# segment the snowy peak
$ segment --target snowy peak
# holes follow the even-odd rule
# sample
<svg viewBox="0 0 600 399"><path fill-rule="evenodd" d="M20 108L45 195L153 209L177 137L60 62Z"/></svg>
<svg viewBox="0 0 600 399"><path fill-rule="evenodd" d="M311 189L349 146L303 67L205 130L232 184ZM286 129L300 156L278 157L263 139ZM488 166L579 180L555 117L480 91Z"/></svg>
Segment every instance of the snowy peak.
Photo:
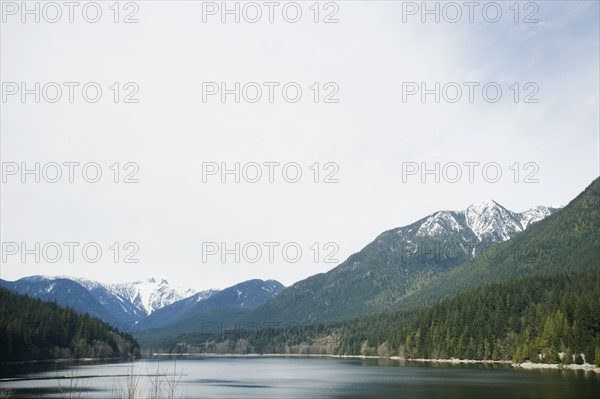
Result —
<svg viewBox="0 0 600 399"><path fill-rule="evenodd" d="M33 282L46 281L50 281L58 279L64 279L74 281L96 296L100 302L105 305L111 302L119 303L121 307L133 307L136 315L146 316L158 309L162 308L182 299L189 297L197 293L194 289L175 287L170 286L167 280L163 279L159 281L152 277L145 280L128 283L109 284L83 278L76 278L65 276L50 277L48 276L31 276L23 279ZM131 309L126 310L131 313Z"/></svg>
<svg viewBox="0 0 600 399"><path fill-rule="evenodd" d="M537 206L525 212L517 213L511 211L491 199L487 199L482 202L470 205L465 211L439 211L422 220L415 235L417 237L444 238L456 233L473 233L479 242L497 243L508 240L517 233L526 229L529 225L545 218L559 209L543 206ZM407 232L400 229L398 234L410 233L412 229Z"/></svg>
<svg viewBox="0 0 600 399"><path fill-rule="evenodd" d="M471 208L478 209L492 209L500 207L506 209L492 199L488 198L483 201L479 203L471 204L467 209Z"/></svg>
<svg viewBox="0 0 600 399"><path fill-rule="evenodd" d="M208 290L197 292L192 289L171 286L167 280L151 278L145 280L128 283L108 284L82 278L41 276L28 276L14 282L0 280L0 285L18 293L50 301L56 301L62 306L68 306L81 313L88 313L105 321L119 328L130 328L135 324L139 329L163 326L194 309L201 312L224 311L235 309L251 310L261 305L281 292L286 287L274 280L250 280L222 290Z"/></svg>
<svg viewBox="0 0 600 399"><path fill-rule="evenodd" d="M467 225L475 234L480 241L490 239L495 242L500 241L505 241L511 238L514 234L523 230L522 226L519 219L516 215L489 198L482 203L470 205L464 212Z"/></svg>
<svg viewBox="0 0 600 399"><path fill-rule="evenodd" d="M179 301L159 310L140 320L137 325L140 330L165 327L174 323L181 323L178 328L187 328L182 320L214 320L213 317L221 317L232 311L239 315L239 310L247 311L255 309L274 297L285 288L282 284L274 280L263 281L256 279L243 282L219 291L211 290L200 292L189 298Z"/></svg>
<svg viewBox="0 0 600 399"><path fill-rule="evenodd" d="M463 227L451 212L445 211L440 211L427 218L425 222L421 224L416 234L417 237L422 237L427 236L431 237L440 236L454 232L459 232L465 228Z"/></svg>
<svg viewBox="0 0 600 399"><path fill-rule="evenodd" d="M519 214L521 222L523 229L527 228L529 225L545 218L558 210L558 208L554 208L543 206L537 206L520 214Z"/></svg>
<svg viewBox="0 0 600 399"><path fill-rule="evenodd" d="M167 280L162 279L159 281L152 277L142 281L138 281L130 283L110 284L106 286L108 290L126 299L142 310L147 314L151 314L156 310L164 307L182 299L192 296L197 292L193 289L170 286Z"/></svg>
<svg viewBox="0 0 600 399"><path fill-rule="evenodd" d="M464 212L466 216L470 217L471 220L477 219L481 215L498 213L502 213L502 211L508 211L492 199L487 199L480 203L471 204Z"/></svg>

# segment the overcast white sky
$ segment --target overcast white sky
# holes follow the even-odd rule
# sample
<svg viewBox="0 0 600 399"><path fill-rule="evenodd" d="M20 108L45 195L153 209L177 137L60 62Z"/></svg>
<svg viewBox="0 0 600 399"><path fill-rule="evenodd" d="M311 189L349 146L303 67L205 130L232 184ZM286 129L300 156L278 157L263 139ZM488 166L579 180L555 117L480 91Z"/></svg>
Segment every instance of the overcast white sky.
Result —
<svg viewBox="0 0 600 399"><path fill-rule="evenodd" d="M597 1L537 1L534 7L521 2L517 24L511 2L501 2L502 15L496 24L482 16L483 2L474 11L472 24L465 6L461 20L450 24L456 10L448 7L437 24L430 15L424 24L408 3L385 1L340 1L320 4L319 23L314 22L313 2L298 2L303 13L298 23L289 23L282 17L283 1L275 10L273 24L268 21L268 7L258 1L264 16L258 23L220 21L220 14L202 16L212 5L201 2L140 1L120 7L119 23L113 23L112 2L101 2L102 16L98 23L85 22L81 11L86 2L75 9L73 24L68 21L67 8L58 2L64 16L56 23L29 18L21 23L20 2L2 2L0 67L2 86L0 155L5 173L14 164L97 162L104 173L98 184L84 182L78 167L72 184L65 175L58 183L20 181L21 174L7 175L1 191L1 241L5 243L46 243L80 242L72 264L66 250L56 263L26 257L4 254L0 277L10 280L33 274L78 276L110 282L133 281L151 276L168 279L172 284L200 289L228 286L250 278L277 279L286 285L336 266L323 260L333 247L323 248L330 241L340 249L334 257L341 262L385 230L413 222L439 209L460 210L490 197L512 211L523 211L535 205L565 205L599 175L599 6ZM219 175L202 180L202 163L297 162L303 170L299 183L286 183L278 166L274 183L268 182L266 166L260 182L221 183ZM410 175L403 183L403 162L434 163L496 162L503 174L498 183L486 182L479 166L471 183L465 173L457 183ZM265 86L259 103L220 101L218 95L202 102L203 82L249 83L278 82L272 104ZM417 94L402 102L403 82L449 83L479 82L473 103L468 102L466 85L461 101L435 103L431 94L423 104ZM273 263L269 260L266 246L259 262L235 261L231 254L223 264L217 254L202 260L202 242L235 244L279 242ZM73 103L68 102L66 86L57 104L8 94L13 82L34 87L34 82L79 82ZM119 161L123 180L127 161L139 165L138 184L114 183L110 166ZM132 90L122 85L133 81L139 88L138 103L114 103L110 86L119 81L121 97ZM98 103L87 103L81 96L82 85L96 81L104 91ZM84 261L80 246L96 241L104 252L97 264ZM328 162L337 164L336 183L314 183L311 165L320 163L320 181L334 168L323 169ZM297 104L284 101L280 87L294 81L304 90ZM286 261L280 252L283 244L296 242L304 252L297 264ZM481 86L494 81L503 89L499 102L489 103L482 98ZM137 263L123 263L126 241L138 244ZM337 103L323 103L323 97L332 91L329 81L338 85ZM121 259L115 264L110 246L119 241ZM320 102L313 102L313 82L320 82ZM536 103L522 102L537 86ZM310 247L316 242L321 248L317 263ZM322 23L322 19L332 12L339 23ZM518 104L513 101L515 81L521 90ZM139 23L121 23L131 11ZM522 23L531 12L538 23ZM514 163L519 162L518 182L514 182ZM538 183L523 182L531 171ZM46 8L46 18L54 18L55 9ZM294 18L294 6L288 6L288 18ZM494 9L488 8L488 18L494 18ZM246 8L250 19L256 9Z"/></svg>

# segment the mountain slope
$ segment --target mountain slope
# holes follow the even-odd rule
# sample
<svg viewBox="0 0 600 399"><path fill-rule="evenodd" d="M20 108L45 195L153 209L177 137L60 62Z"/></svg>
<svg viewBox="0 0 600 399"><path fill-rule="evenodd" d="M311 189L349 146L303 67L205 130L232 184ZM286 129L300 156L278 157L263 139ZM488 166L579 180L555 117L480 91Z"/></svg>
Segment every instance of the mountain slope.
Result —
<svg viewBox="0 0 600 399"><path fill-rule="evenodd" d="M89 315L100 319L115 326L119 326L132 320L127 316L128 312L120 307L115 308L119 311L111 311L85 288L73 280L60 278L48 278L41 276L32 276L23 278L13 282L0 280L0 286L4 287L15 293L28 296L34 298L38 298L44 301L56 301L60 306L69 307L80 313L89 313Z"/></svg>
<svg viewBox="0 0 600 399"><path fill-rule="evenodd" d="M139 321L138 325L140 330L168 326L179 331L193 330L194 326L207 322L224 321L233 321L243 314L260 306L280 293L285 288L279 281L254 279L240 283L212 294L206 298L202 298L197 295L177 302L157 311L151 315Z"/></svg>
<svg viewBox="0 0 600 399"><path fill-rule="evenodd" d="M138 281L127 283L108 284L80 278L74 279L92 293L96 293L98 298L102 303L102 298L105 298L105 292L113 296L132 305L136 310L134 313L140 317L146 316L158 309L195 294L195 290L171 286L168 281L163 279L159 281L153 278L149 278L144 281Z"/></svg>
<svg viewBox="0 0 600 399"><path fill-rule="evenodd" d="M285 288L281 283L273 280L250 280L222 290L208 290L195 293L191 290L172 288L166 280L157 281L152 278L145 281L117 284L106 284L86 279L37 276L29 276L13 282L0 280L0 285L16 293L48 301L56 301L59 305L72 308L79 313L87 313L117 327L131 331L163 327L184 319L191 319L193 323L206 320L230 321L235 320L271 299ZM182 296L191 293L189 297ZM186 323L179 325L185 327Z"/></svg>
<svg viewBox="0 0 600 399"><path fill-rule="evenodd" d="M219 331L200 331L166 339L155 345L163 352L241 354L256 353L397 356L405 358L504 360L570 364L586 362L600 366L600 269L522 278L486 285L437 302L431 306L415 309L405 309L363 317L342 322L313 325L290 325L260 329L240 327L229 335Z"/></svg>
<svg viewBox="0 0 600 399"><path fill-rule="evenodd" d="M137 281L132 283L110 284L109 288L112 292L128 299L135 305L145 310L146 315L152 314L155 311L187 297L194 295L196 291L188 288L172 287L165 278L158 281L153 278L150 278L145 281Z"/></svg>
<svg viewBox="0 0 600 399"><path fill-rule="evenodd" d="M165 326L181 318L192 309L199 302L206 300L213 295L219 292L218 290L209 290L199 292L187 298L182 299L162 308L157 310L147 317L140 319L137 323L137 329L142 330L150 328L157 328Z"/></svg>
<svg viewBox="0 0 600 399"><path fill-rule="evenodd" d="M552 208L540 207L521 213L513 213L490 199L480 204L472 205L464 211L439 211L408 226L386 231L359 252L352 255L344 262L327 273L315 275L295 284L245 318L245 321L267 321L276 323L297 322L306 323L343 320L347 318L396 308L402 299L426 285L438 276L471 259L473 255L482 253L497 243L507 240L543 218L557 211Z"/></svg>
<svg viewBox="0 0 600 399"><path fill-rule="evenodd" d="M450 296L465 290L491 283L523 276L573 271L600 267L600 178L598 178L579 195L560 211L535 224L509 241L497 245L474 259L455 268L431 283L403 299L402 304L409 305L423 305L443 297Z"/></svg>
<svg viewBox="0 0 600 399"><path fill-rule="evenodd" d="M400 356L406 358L450 358L525 361L552 363L583 363L583 359L589 363L600 365L600 268L592 270L534 276L486 285L477 289L465 291L450 299L446 298L430 306L409 312L401 311L394 313L369 316L344 325L338 345L337 354L352 355L369 355L380 354ZM562 358L558 357L560 352L566 355Z"/></svg>
<svg viewBox="0 0 600 399"><path fill-rule="evenodd" d="M171 287L166 280L157 281L152 278L145 281L139 281L131 283L107 284L91 280L79 278L38 276L29 276L13 282L0 280L0 286L4 286L14 292L49 301L56 300L59 305L72 308L81 313L89 313L92 317L97 317L115 326L123 327L134 323L155 310L182 299L187 295L194 295L194 290Z"/></svg>
<svg viewBox="0 0 600 399"><path fill-rule="evenodd" d="M349 355L396 355L406 358L448 358L505 360L553 363L594 363L600 367L600 178L596 180L563 209L532 226L509 241L500 244L442 275L403 300L395 311L369 315L341 322L274 328L241 328L228 335L221 332L201 331L165 340L157 346L168 351L236 353L319 353ZM416 307L434 300L438 300L430 306Z"/></svg>
<svg viewBox="0 0 600 399"><path fill-rule="evenodd" d="M74 310L61 307L54 303L49 303L23 295L16 294L5 288L0 287L0 358L1 362L64 358L68 359L88 357L108 358L129 356L138 352L140 348L130 335L121 333L116 329L98 319L85 315L77 314Z"/></svg>

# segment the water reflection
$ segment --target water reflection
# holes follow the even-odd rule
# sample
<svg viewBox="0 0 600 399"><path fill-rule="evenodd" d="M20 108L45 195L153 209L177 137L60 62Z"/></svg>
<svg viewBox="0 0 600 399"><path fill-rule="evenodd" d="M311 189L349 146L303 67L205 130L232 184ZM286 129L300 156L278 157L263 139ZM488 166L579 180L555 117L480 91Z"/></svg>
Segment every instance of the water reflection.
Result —
<svg viewBox="0 0 600 399"><path fill-rule="evenodd" d="M489 399L536 398L595 397L600 390L600 376L592 372L579 372L568 370L518 370L504 364L456 364L407 362L391 359L334 359L326 358L244 357L204 358L169 360L144 359L134 363L58 364L53 363L23 365L0 368L2 388L14 389L14 398L65 398L65 387L69 389L69 381L75 381L72 397L91 398L124 397L118 388L126 386L133 376L137 378L141 388L139 397L149 397L149 388L158 377L173 375L179 378L178 395L189 398L395 398L483 398Z"/></svg>

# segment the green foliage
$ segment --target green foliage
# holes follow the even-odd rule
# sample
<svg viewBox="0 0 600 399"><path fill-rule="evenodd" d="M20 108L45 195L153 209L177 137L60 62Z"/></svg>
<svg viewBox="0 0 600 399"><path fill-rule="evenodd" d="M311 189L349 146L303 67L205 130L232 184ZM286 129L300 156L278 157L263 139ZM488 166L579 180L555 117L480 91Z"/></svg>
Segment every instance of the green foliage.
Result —
<svg viewBox="0 0 600 399"><path fill-rule="evenodd" d="M170 353L201 353L224 354L261 354L270 353L293 354L333 354L339 339L339 324L320 324L318 325L291 325L279 327L245 328L241 326L234 326L225 328L209 333L203 332L183 334L175 338L166 339L160 343L158 351Z"/></svg>
<svg viewBox="0 0 600 399"><path fill-rule="evenodd" d="M479 255L472 260L454 268L401 301L403 306L422 306L466 290L497 282L533 275L545 275L589 269L600 268L600 177L583 192L558 212L530 226L524 231L507 241L499 244Z"/></svg>
<svg viewBox="0 0 600 399"><path fill-rule="evenodd" d="M596 179L588 188L563 209L532 225L506 242L490 247L492 243L480 242L472 235L454 232L434 238L415 236L423 220L402 228L384 232L374 241L329 272L313 276L289 287L272 300L244 317L242 321L285 323L289 322L310 323L341 321L354 317L406 307L420 307L461 292L488 284L533 275L544 275L600 267L600 179ZM416 254L408 256L408 242L416 243L421 250ZM476 249L478 254L474 259L469 248ZM449 246L457 251L438 249Z"/></svg>
<svg viewBox="0 0 600 399"><path fill-rule="evenodd" d="M337 354L364 354L385 343L393 354L409 358L454 358L526 361L556 363L561 362L559 353L564 353L562 363L573 363L573 354L577 354L574 361L582 364L581 352L589 363L597 356L596 349L600 343L600 270L532 277L491 285L463 293L451 299L445 299L431 306L415 311L409 316L404 312L371 316L343 325Z"/></svg>
<svg viewBox="0 0 600 399"><path fill-rule="evenodd" d="M359 252L352 255L344 262L329 272L312 276L289 287L267 303L245 317L241 321L253 322L296 323L313 323L341 321L349 318L395 309L405 296L426 285L438 275L445 272L469 259L470 255L466 248L461 248L459 255L450 256L439 249L443 243L438 238L414 237L421 220L411 227L413 232L408 238L397 234L398 229L385 232ZM426 249L424 253L410 254L408 242ZM476 241L476 237L447 237L452 242L467 240Z"/></svg>
<svg viewBox="0 0 600 399"><path fill-rule="evenodd" d="M238 327L211 333L184 334L161 342L160 350L173 353L244 353L318 354L399 356L405 358L448 358L525 361L552 363L583 363L583 355L588 363L598 362L600 355L600 270L573 273L530 277L490 285L466 292L424 308L378 314L341 323L310 325L296 325L283 328L264 328L246 329Z"/></svg>
<svg viewBox="0 0 600 399"><path fill-rule="evenodd" d="M234 325L240 318L252 311L245 309L220 309L207 312L198 317L192 317L178 320L166 327L148 329L136 333L135 337L138 342L143 342L145 347L154 347L167 338L192 332L201 333L214 331L228 325Z"/></svg>
<svg viewBox="0 0 600 399"><path fill-rule="evenodd" d="M47 302L21 295L15 294L4 288L0 288L0 358L1 362L47 359L72 358L107 358L128 356L139 352L139 347L131 335L122 333L99 319L91 317L87 314L82 315L69 308L63 308L52 302Z"/></svg>
<svg viewBox="0 0 600 399"><path fill-rule="evenodd" d="M281 317L277 322L317 320L338 320L342 315L361 314L386 308L368 304L382 303L402 309L394 312L381 313L335 324L276 329L240 329L229 337L222 333L185 335L163 343L161 347L169 351L189 351L229 353L303 353L335 353L343 355L397 355L407 358L457 358L566 363L600 363L600 179L596 179L586 190L560 211L533 225L507 242L497 245L473 260L421 280L427 284L411 284L412 293L405 295L408 286L394 285L404 277L395 257L390 255L386 232L375 242L327 274L314 276L280 294L277 298L248 316L259 322L266 318ZM389 293L384 300L374 301L374 292ZM425 270L442 269L450 267L438 262Z"/></svg>

